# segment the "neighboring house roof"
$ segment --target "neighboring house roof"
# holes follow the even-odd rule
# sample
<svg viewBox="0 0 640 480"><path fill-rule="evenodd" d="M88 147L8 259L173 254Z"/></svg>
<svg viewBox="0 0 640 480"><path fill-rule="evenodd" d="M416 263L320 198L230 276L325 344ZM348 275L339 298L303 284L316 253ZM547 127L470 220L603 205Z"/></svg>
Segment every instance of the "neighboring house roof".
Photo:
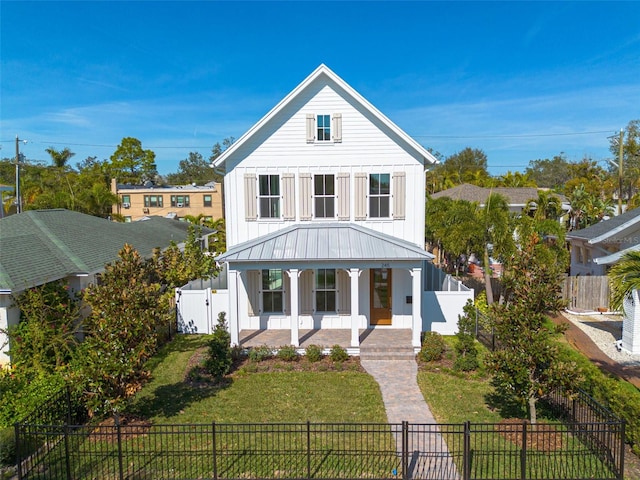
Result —
<svg viewBox="0 0 640 480"><path fill-rule="evenodd" d="M438 163L437 159L426 149L414 140L326 66L322 64L282 100L257 123L220 155L213 163L214 168L222 168L230 157L231 157L269 124L287 107L293 104L305 91L323 84L330 84L341 91L343 96L361 107L369 113L396 138L396 142L413 151L416 156L422 159L422 163L426 166Z"/></svg>
<svg viewBox="0 0 640 480"><path fill-rule="evenodd" d="M510 205L520 205L525 206L528 201L537 199L538 195L539 189L535 187L503 187L487 188L465 183L452 188L435 193L430 197L434 199L446 197L456 200L465 200L471 202L476 202L483 205L492 193L496 193L505 197ZM556 194L561 201L565 201L564 197Z"/></svg>
<svg viewBox="0 0 640 480"><path fill-rule="evenodd" d="M384 261L433 259L432 255L412 243L354 224L324 224L315 224L295 225L235 246L217 258L218 262L255 262L310 261L361 261L386 259Z"/></svg>
<svg viewBox="0 0 640 480"><path fill-rule="evenodd" d="M152 216L148 221L117 223L101 218L63 209L33 210L0 219L0 290L18 292L28 288L74 275L101 272L105 265L116 260L125 243L132 245L143 257L151 256L155 248L167 248L173 240L177 245L187 239L189 223ZM202 234L211 234L213 230L202 228Z"/></svg>
<svg viewBox="0 0 640 480"><path fill-rule="evenodd" d="M603 242L627 231L632 228L640 228L640 208L636 208L620 215L609 218L586 228L570 232L566 235L568 240L575 239L586 240L590 244L594 244Z"/></svg>

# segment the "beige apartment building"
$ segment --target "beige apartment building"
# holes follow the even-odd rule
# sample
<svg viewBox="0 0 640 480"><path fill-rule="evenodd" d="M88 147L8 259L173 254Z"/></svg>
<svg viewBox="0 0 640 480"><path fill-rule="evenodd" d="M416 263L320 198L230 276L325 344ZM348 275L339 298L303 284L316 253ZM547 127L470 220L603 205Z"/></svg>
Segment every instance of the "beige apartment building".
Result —
<svg viewBox="0 0 640 480"><path fill-rule="evenodd" d="M160 216L169 218L180 219L188 215L196 217L201 214L204 219L214 220L223 217L222 196L220 185L214 182L210 182L202 186L192 185L173 186L139 185L118 184L116 179L111 180L111 191L119 197L119 204L113 204L112 213L122 215L126 222L136 221L149 216Z"/></svg>

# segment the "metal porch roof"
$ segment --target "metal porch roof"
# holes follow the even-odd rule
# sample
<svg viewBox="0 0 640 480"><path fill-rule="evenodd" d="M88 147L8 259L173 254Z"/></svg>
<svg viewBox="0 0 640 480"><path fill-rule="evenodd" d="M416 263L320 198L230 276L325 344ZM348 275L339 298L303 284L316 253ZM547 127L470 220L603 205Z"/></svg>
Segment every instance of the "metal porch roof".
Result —
<svg viewBox="0 0 640 480"><path fill-rule="evenodd" d="M257 262L310 261L331 261L404 260L422 260L434 258L433 256L415 244L354 224L305 224L292 226L235 246L217 258L219 262L241 263Z"/></svg>

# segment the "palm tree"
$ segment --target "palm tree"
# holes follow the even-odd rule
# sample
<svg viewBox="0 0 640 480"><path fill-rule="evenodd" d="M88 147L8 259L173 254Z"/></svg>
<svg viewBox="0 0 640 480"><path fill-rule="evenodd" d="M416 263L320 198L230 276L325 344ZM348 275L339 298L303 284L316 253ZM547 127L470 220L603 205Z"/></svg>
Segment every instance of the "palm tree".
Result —
<svg viewBox="0 0 640 480"><path fill-rule="evenodd" d="M622 307L625 299L635 290L640 289L640 251L632 251L627 253L608 272L611 290L611 309L618 312Z"/></svg>
<svg viewBox="0 0 640 480"><path fill-rule="evenodd" d="M65 168L66 164L71 157L75 155L75 153L71 151L67 146L63 150L57 151L54 147L50 147L45 150L51 157L54 166L58 168Z"/></svg>

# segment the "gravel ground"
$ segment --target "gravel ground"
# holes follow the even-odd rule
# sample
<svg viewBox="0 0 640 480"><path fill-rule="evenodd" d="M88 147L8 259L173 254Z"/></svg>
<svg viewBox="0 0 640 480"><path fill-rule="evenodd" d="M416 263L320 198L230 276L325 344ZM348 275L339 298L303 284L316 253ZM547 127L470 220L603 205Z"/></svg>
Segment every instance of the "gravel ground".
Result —
<svg viewBox="0 0 640 480"><path fill-rule="evenodd" d="M640 367L640 355L616 350L615 341L620 339L622 334L622 316L618 315L604 314L584 314L578 315L564 311L563 315L590 337L593 342L599 347L602 352L614 361L622 365L629 366L636 366Z"/></svg>

